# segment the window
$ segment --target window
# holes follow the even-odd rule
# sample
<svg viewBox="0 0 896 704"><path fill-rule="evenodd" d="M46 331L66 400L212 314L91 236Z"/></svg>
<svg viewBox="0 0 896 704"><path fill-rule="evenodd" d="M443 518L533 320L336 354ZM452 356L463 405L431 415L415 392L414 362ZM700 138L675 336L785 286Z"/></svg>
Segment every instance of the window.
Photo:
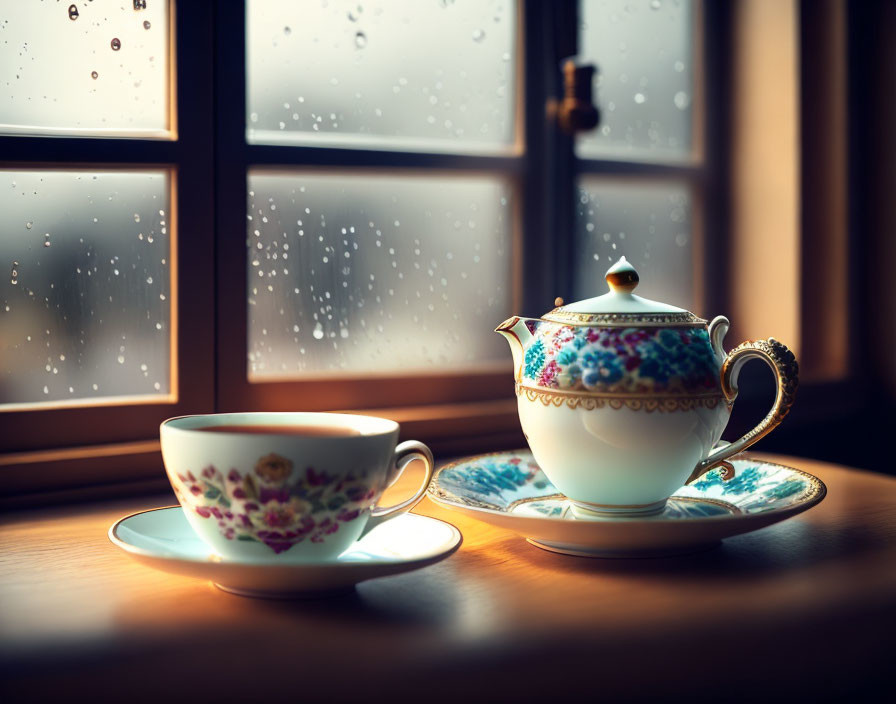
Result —
<svg viewBox="0 0 896 704"><path fill-rule="evenodd" d="M701 56L703 3L583 1L579 31L570 4L514 2L307 3L255 0L238 5L154 0L106 6L98 2L22 7L0 20L5 89L9 97L0 109L4 221L0 247L11 268L2 290L4 456L0 460L17 493L158 475L157 423L180 413L257 409L366 410L393 416L410 433L450 452L520 443L509 357L493 327L512 312L542 314L558 295L575 298L602 294L604 269L623 253L643 271L644 293L702 311L706 290L702 260L713 239L708 194L714 142L704 136L707 74ZM568 139L545 119L545 103L560 91L559 67L579 32L580 60L599 65L596 100L604 118L598 133ZM74 46L73 59L59 66L52 46ZM639 38L658 32L662 46Z"/></svg>

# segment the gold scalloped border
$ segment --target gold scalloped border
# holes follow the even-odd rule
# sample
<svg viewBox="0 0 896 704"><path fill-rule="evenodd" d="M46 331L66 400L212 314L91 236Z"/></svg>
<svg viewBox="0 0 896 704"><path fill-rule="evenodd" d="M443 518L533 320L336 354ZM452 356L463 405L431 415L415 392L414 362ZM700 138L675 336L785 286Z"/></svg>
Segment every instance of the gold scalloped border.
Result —
<svg viewBox="0 0 896 704"><path fill-rule="evenodd" d="M637 397L633 396L604 396L564 392L526 387L516 384L516 396L524 396L531 402L539 401L545 406L558 407L564 405L572 409L592 410L608 407L615 410L625 407L631 410L651 412L655 411L666 412L686 411L701 407L713 409L724 403L730 407L722 394L699 396L664 397L658 396Z"/></svg>

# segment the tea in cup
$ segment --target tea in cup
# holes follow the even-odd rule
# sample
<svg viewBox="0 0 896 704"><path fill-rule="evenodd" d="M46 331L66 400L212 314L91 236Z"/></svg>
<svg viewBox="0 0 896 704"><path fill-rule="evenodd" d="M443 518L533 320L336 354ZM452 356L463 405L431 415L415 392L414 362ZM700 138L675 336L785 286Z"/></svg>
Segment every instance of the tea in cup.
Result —
<svg viewBox="0 0 896 704"><path fill-rule="evenodd" d="M165 470L192 529L218 555L227 560L254 562L318 562L336 559L375 526L412 508L423 496L434 471L431 451L421 442L408 441L396 446L400 427L392 420L358 415L322 413L274 413L261 412L183 416L164 421L159 429ZM423 460L426 475L419 490L406 500L389 507L378 507L376 501L411 461Z"/></svg>

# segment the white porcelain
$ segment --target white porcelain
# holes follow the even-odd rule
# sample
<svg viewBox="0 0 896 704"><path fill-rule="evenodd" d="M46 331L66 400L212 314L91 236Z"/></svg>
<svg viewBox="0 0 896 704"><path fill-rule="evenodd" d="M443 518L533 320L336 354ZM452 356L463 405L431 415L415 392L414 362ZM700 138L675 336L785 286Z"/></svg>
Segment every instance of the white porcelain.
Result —
<svg viewBox="0 0 896 704"><path fill-rule="evenodd" d="M709 323L682 309L642 298L632 293L640 277L624 257L606 273L610 292L592 299L558 307L538 319L514 316L495 329L509 341L513 356L520 423L537 462L559 491L572 500L572 510L582 515L649 515L662 512L667 500L678 487L717 466L727 466L726 459L756 442L780 423L794 401L799 368L788 349L773 338L745 343L727 354L722 343L730 323L721 315ZM726 426L737 395L740 368L750 358L762 359L772 368L777 380L777 395L771 412L751 431L731 445L716 447Z"/></svg>
<svg viewBox="0 0 896 704"><path fill-rule="evenodd" d="M233 560L261 562L316 562L331 560L347 550L377 525L412 508L422 497L431 478L433 466L432 454L424 444L412 440L396 446L399 428L394 421L367 416L323 413L231 413L178 417L163 422L160 431L162 455L169 479L192 529L218 555ZM421 488L408 500L390 507L375 506L386 487L393 483L408 463L419 458L427 468ZM306 426L349 429L358 434L346 436L323 436L276 433L207 432L199 429L214 426Z"/></svg>
<svg viewBox="0 0 896 704"><path fill-rule="evenodd" d="M210 581L223 590L241 595L272 598L310 597L348 590L359 582L418 569L435 563L451 555L462 543L461 533L453 526L440 520L414 514L404 514L373 529L341 556L323 562L258 564L223 559L209 551L209 547L196 536L180 505L135 513L119 520L109 530L109 539L139 562L164 571Z"/></svg>
<svg viewBox="0 0 896 704"><path fill-rule="evenodd" d="M516 532L538 547L555 552L590 557L648 557L690 553L716 545L725 538L759 529L795 515L812 507L824 498L827 489L819 479L801 470L740 455L731 459L735 477L726 481L718 468L687 485L677 488L665 505L662 513L650 516L578 517L571 504L549 480L529 451L520 450L472 457L445 466L437 472L428 492L429 498L438 504L484 522Z"/></svg>

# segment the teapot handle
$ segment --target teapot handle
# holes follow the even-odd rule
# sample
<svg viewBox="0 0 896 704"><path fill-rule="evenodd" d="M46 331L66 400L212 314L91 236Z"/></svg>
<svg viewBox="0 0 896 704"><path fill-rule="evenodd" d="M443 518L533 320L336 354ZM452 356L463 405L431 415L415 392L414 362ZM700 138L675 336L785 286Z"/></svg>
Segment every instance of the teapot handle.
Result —
<svg viewBox="0 0 896 704"><path fill-rule="evenodd" d="M757 358L766 362L775 374L776 384L776 396L772 408L759 424L735 442L715 448L707 457L699 462L686 482L690 483L717 466L723 466L723 480L734 477L734 469L727 459L749 447L777 427L788 413L794 401L798 383L798 364L792 352L783 344L773 338L769 339L745 342L734 349L724 358L721 369L721 386L727 402L732 405L738 393L737 380L742 367L748 360Z"/></svg>

